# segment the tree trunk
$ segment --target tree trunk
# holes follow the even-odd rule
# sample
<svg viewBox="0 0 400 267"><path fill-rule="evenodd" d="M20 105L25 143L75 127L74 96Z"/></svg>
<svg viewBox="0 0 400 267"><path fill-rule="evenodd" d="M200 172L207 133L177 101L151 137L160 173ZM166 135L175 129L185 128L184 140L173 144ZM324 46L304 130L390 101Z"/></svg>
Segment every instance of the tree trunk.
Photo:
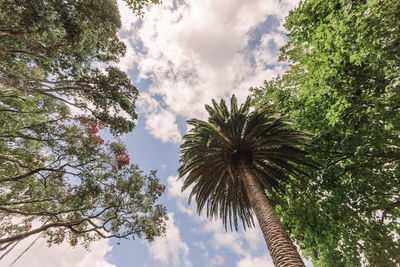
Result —
<svg viewBox="0 0 400 267"><path fill-rule="evenodd" d="M247 192L251 205L256 215L272 259L275 266L280 267L294 267L305 266L296 248L293 244L286 232L279 218L267 198L264 191L250 168L247 164L241 164L241 173Z"/></svg>

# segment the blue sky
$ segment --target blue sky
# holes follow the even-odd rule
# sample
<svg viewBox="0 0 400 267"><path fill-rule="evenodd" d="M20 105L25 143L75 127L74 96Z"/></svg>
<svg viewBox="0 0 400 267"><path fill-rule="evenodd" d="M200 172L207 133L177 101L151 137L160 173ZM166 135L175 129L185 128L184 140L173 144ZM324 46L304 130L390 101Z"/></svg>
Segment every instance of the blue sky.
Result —
<svg viewBox="0 0 400 267"><path fill-rule="evenodd" d="M180 193L181 182L177 178L177 169L179 165L179 147L182 135L187 131L185 121L193 117L206 119L204 104L210 103L212 98L229 98L234 92L242 102L247 96L249 87L262 85L264 80L268 80L285 71L285 64L278 62L278 48L285 44L286 38L282 24L289 11L297 4L297 0L228 0L224 1L204 0L163 0L163 4L151 7L142 19L134 16L121 1L119 5L123 25L119 35L127 46L127 54L118 65L129 74L130 78L140 91L137 107L139 117L135 131L123 137L127 145L133 163L137 163L144 172L157 169L161 182L168 186L161 201L167 208L170 219L167 223L168 229L165 237L149 244L141 240L103 240L93 244L89 253L81 247L71 248L66 244L47 248L45 242L39 241L13 266L96 266L100 267L157 266L233 266L242 267L273 266L260 231L258 227L247 231L226 232L219 220L210 221L204 215L198 216L195 211L195 204L187 205L188 192ZM13 251L17 256L31 241L26 240Z"/></svg>

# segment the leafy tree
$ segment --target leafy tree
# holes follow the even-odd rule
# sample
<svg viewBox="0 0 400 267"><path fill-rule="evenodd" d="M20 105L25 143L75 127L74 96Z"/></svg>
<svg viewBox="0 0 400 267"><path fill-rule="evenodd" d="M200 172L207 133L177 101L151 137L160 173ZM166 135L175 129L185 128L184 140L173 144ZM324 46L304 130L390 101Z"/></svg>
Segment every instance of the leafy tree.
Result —
<svg viewBox="0 0 400 267"><path fill-rule="evenodd" d="M298 130L314 132L311 142L314 148L311 152L313 158L325 167L319 176L313 177L308 190L293 195L288 208L279 210L285 224L293 230L294 238L304 251L313 258L314 265L327 266L359 266L366 264L373 266L394 266L400 263L399 221L400 213L400 93L400 59L400 19L400 1L317 1L303 1L287 18L286 26L290 40L281 50L281 59L289 62L289 69L282 77L266 82L264 87L253 89L257 106L273 103L294 121Z"/></svg>
<svg viewBox="0 0 400 267"><path fill-rule="evenodd" d="M226 227L233 224L237 231L238 221L242 221L244 228L254 226L253 210L257 218L268 246L273 261L276 266L305 266L301 258L282 225L267 197L265 190L272 196L272 201L278 200L278 195L283 193L286 183L301 184L299 178L304 172L300 166L314 167L312 163L306 158L306 154L296 147L304 142L304 136L288 128L288 122L283 118L277 115L272 107L265 107L254 111L250 111L251 98L247 99L245 103L238 107L236 98L233 94L231 101L230 111L222 99L219 105L213 100L213 107L206 105L209 116L208 122L196 119L187 122L194 127L183 138L184 142L181 146L181 152L180 159L182 164L179 170L179 176L184 178L183 190L193 185L189 200L195 197L199 214L205 208L209 217L221 217Z"/></svg>
<svg viewBox="0 0 400 267"><path fill-rule="evenodd" d="M134 109L134 103L138 93L137 89L132 85L126 74L115 67L107 67L105 74L96 68L92 68L93 64L110 63L115 62L125 54L126 47L123 42L118 39L117 32L121 25L119 14L116 4L112 0L90 1L78 2L74 0L66 1L61 5L56 1L22 1L6 0L1 3L0 24L4 25L0 30L0 34L2 41L0 47L0 82L4 85L11 86L22 91L33 93L39 93L59 100L90 113L99 121L105 122L116 134L132 131L137 116ZM127 113L129 120L125 119L121 112Z"/></svg>
<svg viewBox="0 0 400 267"><path fill-rule="evenodd" d="M67 236L72 245L76 245L79 239L85 244L99 237L116 237L143 236L150 241L165 231L166 212L164 206L154 204L165 189L154 172L148 175L142 175L137 166L129 164L129 157L123 144L116 142L105 142L98 133L103 127L89 117L83 116L71 116L68 109L63 103L41 95L33 96L15 91L1 96L0 124L4 126L0 131L0 146L2 152L0 156L0 213L0 243L3 249L14 242L42 231L49 243L56 244L62 242ZM39 221L43 225L31 228L33 223ZM61 109L65 110L63 116L58 117Z"/></svg>
<svg viewBox="0 0 400 267"><path fill-rule="evenodd" d="M125 46L116 36L121 24L116 2L112 0L90 1L57 1L47 0L27 1L5 0L0 3L0 116L0 249L5 249L15 242L33 234L40 233L52 244L58 244L67 238L73 246L80 242L86 244L97 238L116 237L123 238L144 236L148 241L165 232L166 210L155 202L165 189L154 172L144 176L135 164L131 164L125 146L120 142L104 141L98 132L102 129L110 130L114 137L132 130L136 119L135 102L138 92L125 73L113 65L125 52ZM103 64L104 70L95 67Z"/></svg>

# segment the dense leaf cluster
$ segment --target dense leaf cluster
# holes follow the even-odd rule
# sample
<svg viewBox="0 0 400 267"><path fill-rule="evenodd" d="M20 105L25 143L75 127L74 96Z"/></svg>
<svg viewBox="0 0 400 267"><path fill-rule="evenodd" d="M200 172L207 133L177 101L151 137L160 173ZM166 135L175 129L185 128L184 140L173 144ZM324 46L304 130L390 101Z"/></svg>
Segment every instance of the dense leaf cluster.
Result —
<svg viewBox="0 0 400 267"><path fill-rule="evenodd" d="M373 266L394 266L400 263L399 221L400 213L400 22L400 2L375 0L367 1L349 1L345 0L325 1L310 0L301 2L298 8L291 12L285 24L290 39L287 45L281 49L281 59L289 62L289 69L283 76L267 82L264 87L253 89L258 107L273 102L285 114L296 121L298 129L313 132L313 158L324 166L320 175L311 180L309 189L302 192L294 192L289 206L281 212L284 222L292 229L293 235L304 251L313 258L315 264L323 266L359 266L363 263Z"/></svg>

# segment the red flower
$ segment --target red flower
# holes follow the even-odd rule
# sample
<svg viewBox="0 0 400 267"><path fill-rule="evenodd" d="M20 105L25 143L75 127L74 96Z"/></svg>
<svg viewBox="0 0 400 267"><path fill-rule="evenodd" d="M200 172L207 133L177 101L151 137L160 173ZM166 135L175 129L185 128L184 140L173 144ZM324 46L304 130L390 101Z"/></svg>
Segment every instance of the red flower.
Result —
<svg viewBox="0 0 400 267"><path fill-rule="evenodd" d="M129 165L130 161L129 155L127 155L126 153L122 155L117 157L118 167L120 169L122 169L122 167Z"/></svg>
<svg viewBox="0 0 400 267"><path fill-rule="evenodd" d="M102 145L104 144L104 140L99 136L95 135L93 138L94 142L99 144Z"/></svg>
<svg viewBox="0 0 400 267"><path fill-rule="evenodd" d="M78 240L77 239L73 239L72 241L71 239L71 244L72 246L76 246L78 242Z"/></svg>

